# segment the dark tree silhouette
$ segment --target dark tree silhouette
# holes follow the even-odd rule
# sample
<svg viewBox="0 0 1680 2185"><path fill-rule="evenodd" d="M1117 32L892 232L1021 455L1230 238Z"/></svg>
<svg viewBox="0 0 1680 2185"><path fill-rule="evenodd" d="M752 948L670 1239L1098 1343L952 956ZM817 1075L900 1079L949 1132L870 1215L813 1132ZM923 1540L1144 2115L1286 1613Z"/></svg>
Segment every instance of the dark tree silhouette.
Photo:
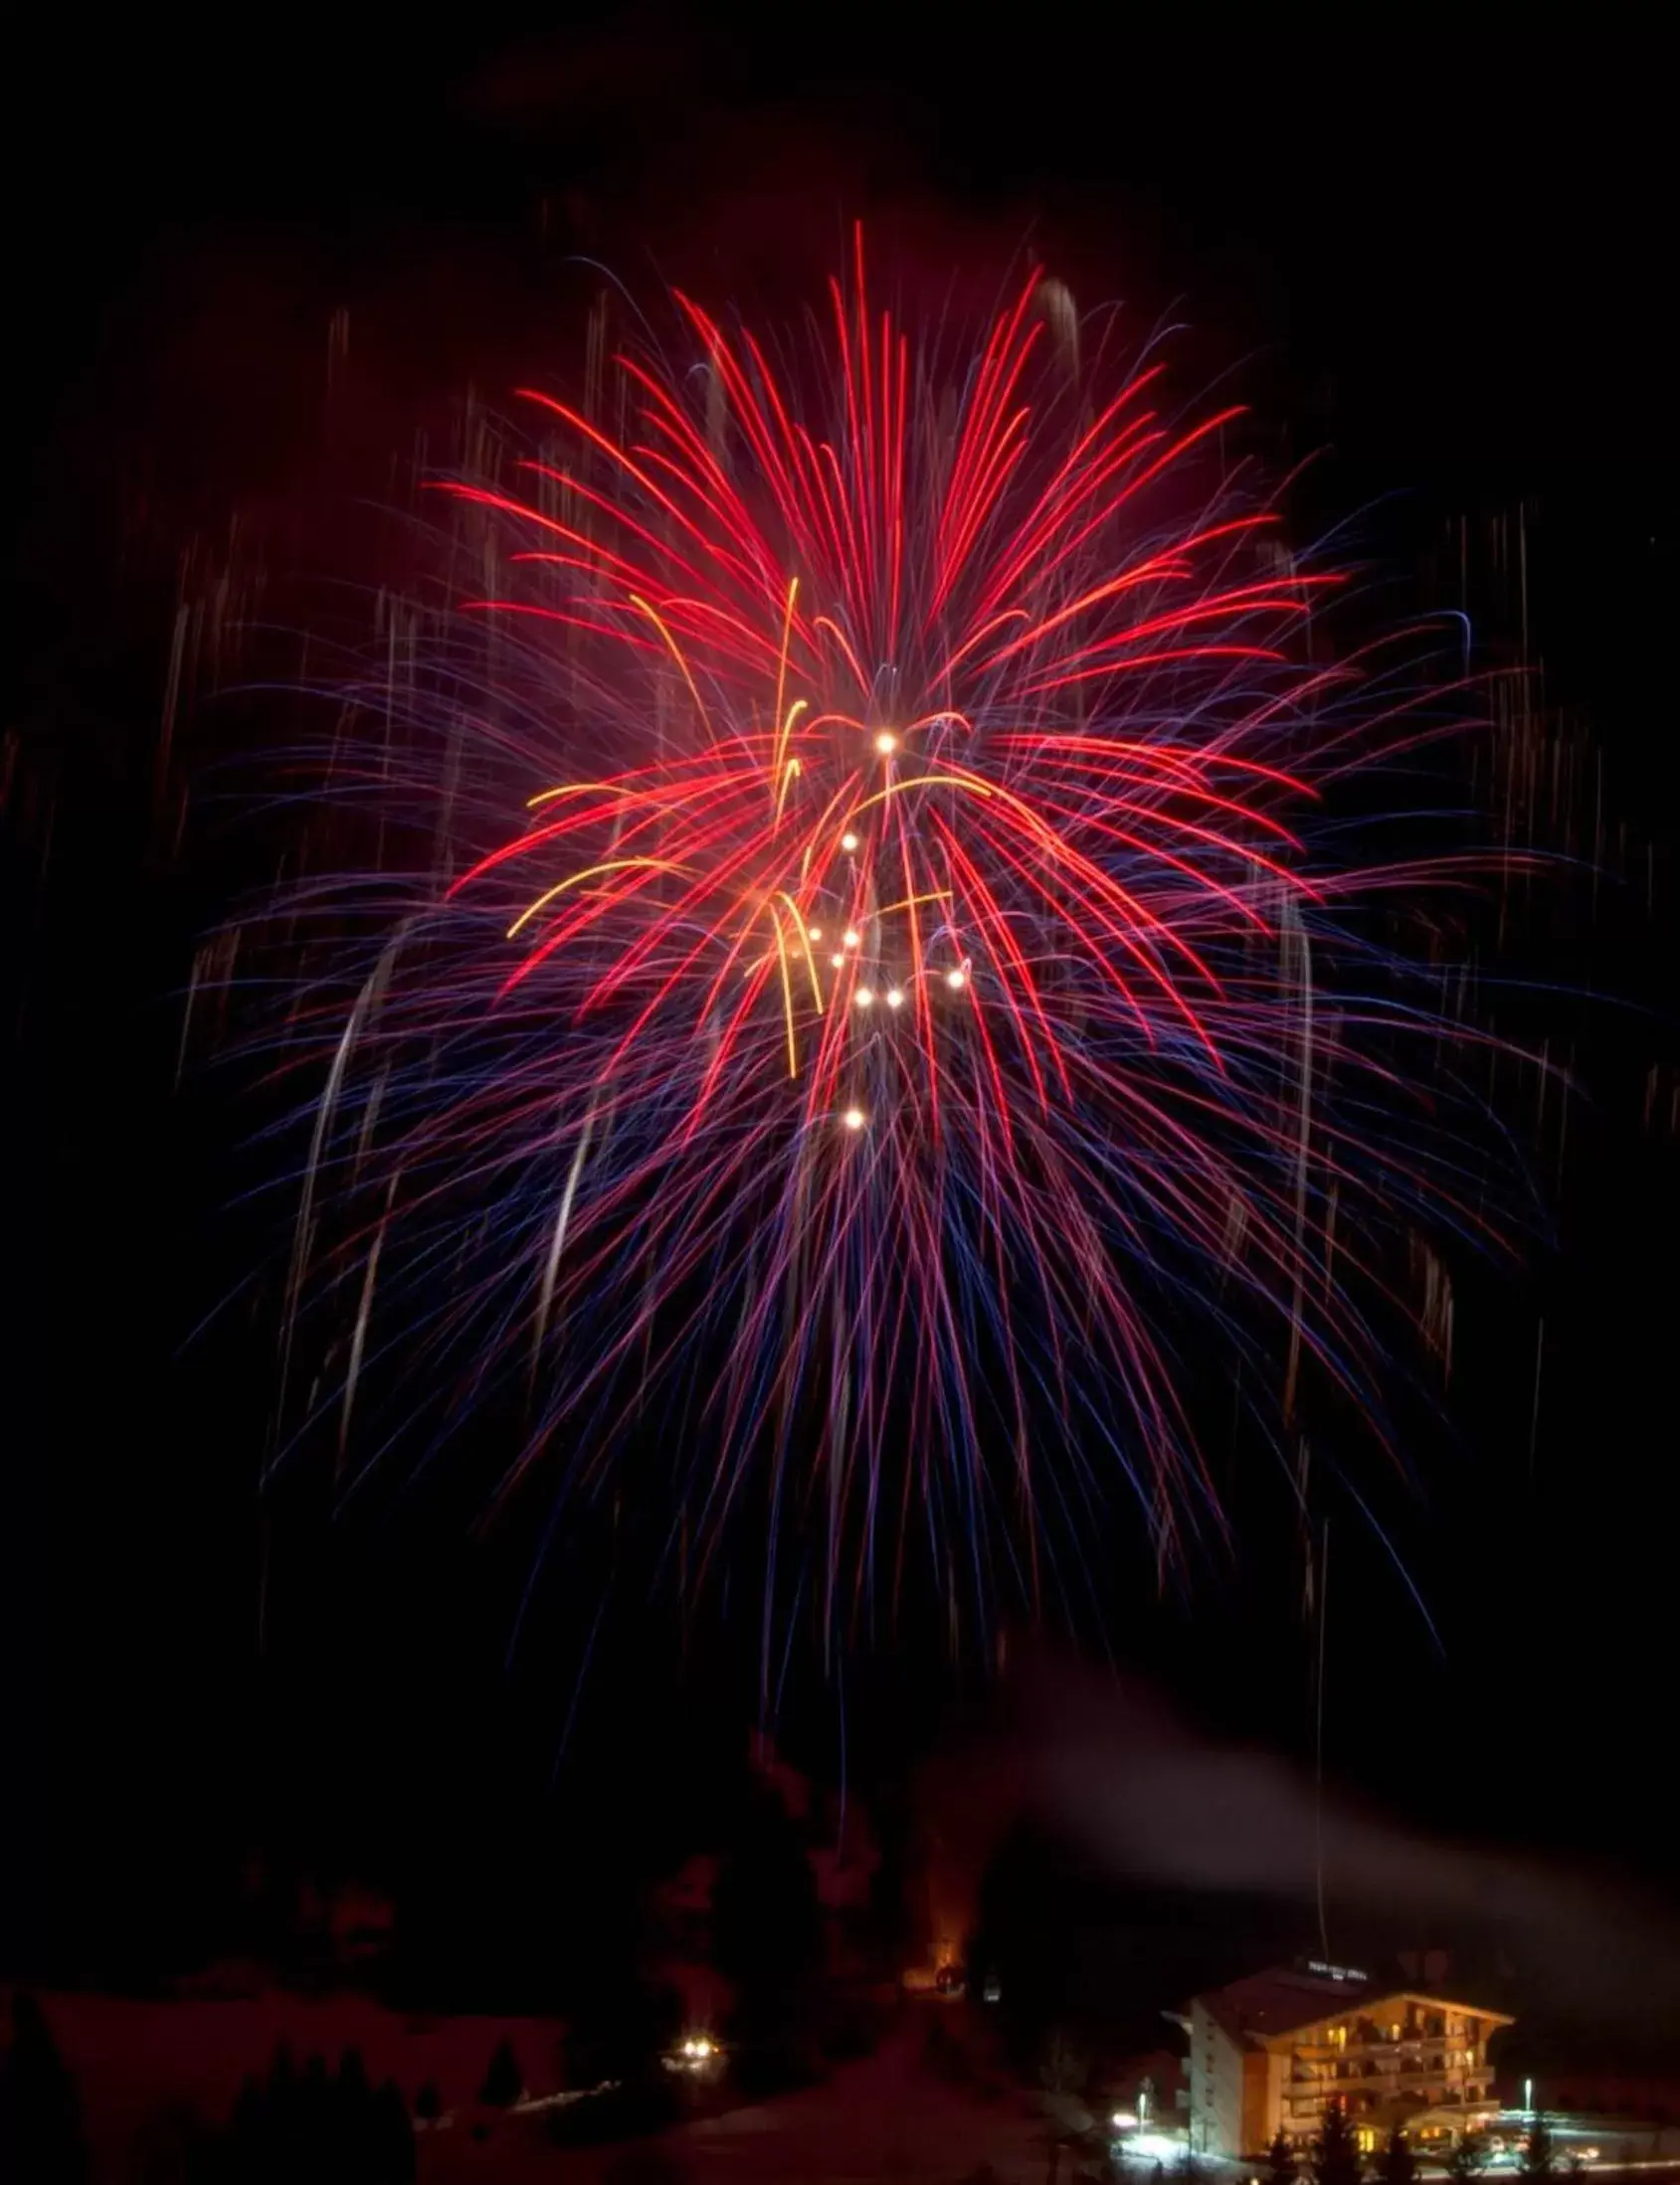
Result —
<svg viewBox="0 0 1680 2185"><path fill-rule="evenodd" d="M411 2119L400 2089L388 2079L371 2098L368 2140L370 2160L369 2176L384 2181L384 2185L413 2185L416 2177L416 2147Z"/></svg>
<svg viewBox="0 0 1680 2185"><path fill-rule="evenodd" d="M932 1940L919 1865L913 1814L906 1800L888 1801L875 1818L879 1857L869 1890L869 1933L883 1972L893 1976L927 1956Z"/></svg>
<svg viewBox="0 0 1680 2185"><path fill-rule="evenodd" d="M1484 2174L1489 2165L1489 2152L1485 2136L1471 2131L1462 2135L1449 2152L1445 2165L1447 2175L1457 2185L1471 2185Z"/></svg>
<svg viewBox="0 0 1680 2185"><path fill-rule="evenodd" d="M1280 2129L1271 2143L1267 2157L1267 2185L1298 2185L1299 2168L1295 2149L1286 2134Z"/></svg>
<svg viewBox="0 0 1680 2185"><path fill-rule="evenodd" d="M1554 2137L1543 2112L1537 2112L1533 2116L1519 2174L1526 2179L1548 2179L1556 2174L1556 2154Z"/></svg>
<svg viewBox="0 0 1680 2185"><path fill-rule="evenodd" d="M343 2178L347 2185L362 2174L372 2174L377 2120L374 2113L373 2097L359 2050L348 2048L341 2055L337 2074L327 2091L325 2109L327 2135L332 2151L328 2167L331 2175Z"/></svg>
<svg viewBox="0 0 1680 2185"><path fill-rule="evenodd" d="M435 2080L426 2080L418 2091L414 2105L415 2118L434 2123L441 2115L443 2106L440 2092Z"/></svg>
<svg viewBox="0 0 1680 2185"><path fill-rule="evenodd" d="M1345 2108L1339 2100L1333 2100L1325 2106L1320 2132L1310 2144L1308 2166L1315 2185L1359 2185L1362 2168L1360 2156Z"/></svg>
<svg viewBox="0 0 1680 2185"><path fill-rule="evenodd" d="M1084 2088L1088 2076L1089 2059L1059 2027L1048 2034L1039 2063L1038 2078L1046 2092L1048 2180L1051 2185L1059 2178L1061 2151L1067 2135L1067 2118L1058 2104Z"/></svg>
<svg viewBox="0 0 1680 2185"><path fill-rule="evenodd" d="M40 2181L40 2185L83 2185L91 2173L75 2080L65 2064L41 2007L33 1995L22 1991L13 1998L11 2043L0 2066L0 2175Z"/></svg>
<svg viewBox="0 0 1680 2185"><path fill-rule="evenodd" d="M971 1983L983 1995L987 1976L997 1977L1001 1993L999 2015L1010 2056L1020 2070L1031 2071L1041 2054L1045 2038L1066 2004L1071 1906L1073 1894L1058 1847L1031 1824L1022 1823L1005 1836L988 1863L980 1881L977 1927L969 1948Z"/></svg>
<svg viewBox="0 0 1680 2185"><path fill-rule="evenodd" d="M294 2092L289 2057L281 2050L273 2063L267 2090L254 2075L246 2077L223 2132L211 2136L200 2149L199 2173L207 2179L245 2175L260 2178L265 2145L275 2127L275 2115L283 2099Z"/></svg>
<svg viewBox="0 0 1680 2185"><path fill-rule="evenodd" d="M523 2094L523 2077L510 2041L504 2037L497 2045L490 2059L479 2094L479 2099L488 2105L503 2108L511 2107Z"/></svg>
<svg viewBox="0 0 1680 2185"><path fill-rule="evenodd" d="M323 2059L311 2056L299 2074L284 2047L278 2051L266 2085L248 2078L224 2127L203 2137L193 2149L187 2172L190 2185L414 2185L415 2155L412 2127L400 2091L390 2081L374 2094L357 2051L345 2051L336 2074L330 2074Z"/></svg>
<svg viewBox="0 0 1680 2185"><path fill-rule="evenodd" d="M1416 2159L1404 2132L1397 2125L1391 2132L1376 2162L1376 2173L1383 2185L1414 2185L1417 2171Z"/></svg>
<svg viewBox="0 0 1680 2185"><path fill-rule="evenodd" d="M746 2042L774 2042L796 2038L807 2020L822 1953L822 1927L815 1878L802 1841L779 1798L767 1790L753 1795L733 1842L720 1865L712 1896L713 1952L717 1964L736 1989L735 2033Z"/></svg>
<svg viewBox="0 0 1680 2185"><path fill-rule="evenodd" d="M1063 2029L1056 2028L1047 2036L1039 2066L1039 2082L1053 2096L1077 2094L1085 2085L1089 2069L1089 2058L1068 2036Z"/></svg>

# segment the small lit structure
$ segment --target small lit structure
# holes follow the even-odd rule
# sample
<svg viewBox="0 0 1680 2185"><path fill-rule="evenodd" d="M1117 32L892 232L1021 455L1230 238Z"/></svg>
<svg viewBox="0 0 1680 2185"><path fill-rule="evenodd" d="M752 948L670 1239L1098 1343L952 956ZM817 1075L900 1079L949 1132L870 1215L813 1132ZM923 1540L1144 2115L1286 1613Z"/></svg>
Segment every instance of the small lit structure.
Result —
<svg viewBox="0 0 1680 2185"><path fill-rule="evenodd" d="M1137 2129L1118 2133L1117 2153L1149 2165L1181 2162L1188 2148L1184 2136L1150 2130Z"/></svg>
<svg viewBox="0 0 1680 2185"><path fill-rule="evenodd" d="M1189 2142L1181 2131L1163 2128L1156 2115L1155 2081L1152 2073L1146 2072L1137 2081L1132 2105L1117 2107L1111 2114L1112 2152L1115 2156L1154 2166L1182 2162Z"/></svg>
<svg viewBox="0 0 1680 2185"><path fill-rule="evenodd" d="M693 2076L703 2076L716 2069L722 2059L723 2049L714 2037L696 2029L685 2034L672 2052L663 2059L665 2069Z"/></svg>

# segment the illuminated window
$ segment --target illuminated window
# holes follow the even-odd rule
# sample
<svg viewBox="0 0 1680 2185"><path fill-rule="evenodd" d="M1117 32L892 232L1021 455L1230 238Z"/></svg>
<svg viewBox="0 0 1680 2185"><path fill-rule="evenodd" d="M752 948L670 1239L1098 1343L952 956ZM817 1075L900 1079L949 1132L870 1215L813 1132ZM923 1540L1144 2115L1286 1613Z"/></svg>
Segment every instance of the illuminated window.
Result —
<svg viewBox="0 0 1680 2185"><path fill-rule="evenodd" d="M1401 2025L1398 2022L1391 2024L1388 2037L1391 2042L1399 2042L1401 2036Z"/></svg>

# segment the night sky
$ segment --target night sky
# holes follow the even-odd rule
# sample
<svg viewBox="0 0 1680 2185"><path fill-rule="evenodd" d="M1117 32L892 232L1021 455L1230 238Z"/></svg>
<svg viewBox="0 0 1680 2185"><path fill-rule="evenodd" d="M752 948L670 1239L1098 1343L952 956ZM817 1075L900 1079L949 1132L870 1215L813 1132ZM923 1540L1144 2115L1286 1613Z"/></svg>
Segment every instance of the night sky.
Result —
<svg viewBox="0 0 1680 2185"><path fill-rule="evenodd" d="M273 566L317 570L334 509L387 490L392 456L470 380L493 401L574 343L578 253L646 286L667 273L772 310L826 269L853 214L906 257L1039 250L1081 298L1118 293L1183 321L1191 372L1232 368L1292 461L1316 455L1290 506L1307 530L1343 525L1362 566L1402 605L1439 597L1451 525L1478 544L1478 642L1502 665L1521 647L1521 601L1486 568L1494 524L1523 512L1530 644L1549 711L1600 752L1615 875L1561 869L1524 942L1513 1019L1576 1071L1566 1159L1539 1166L1549 1227L1519 1271L1463 1281L1451 1392L1384 1509L1444 1642L1435 1649L1378 1543L1337 1519L1326 1755L1333 1778L1407 1828L1542 1849L1675 1893L1675 1828L1656 1782L1675 1733L1676 1082L1672 489L1659 72L1651 54L1608 42L1463 44L1398 19L1383 40L1162 39L1027 13L999 36L960 16L917 33L855 9L748 32L585 10L565 32L492 24L479 9L433 37L391 24L352 41L289 16L228 17L217 35L31 29L14 65L9 290L14 309L4 784L6 1292L0 1491L11 1826L0 1911L18 1967L89 1972L216 1947L224 1882L263 1843L391 1882L495 1842L518 1880L639 1813L650 1859L701 1831L751 1716L726 1636L679 1655L676 1612L659 1611L577 1682L578 1618L555 1613L509 1672L504 1647L529 1538L474 1544L463 1528L328 1524L305 1494L264 1533L255 1501L273 1342L237 1312L187 1340L260 1251L243 1118L221 1080L174 1087L181 994L198 940L268 873L236 814L266 731L250 699L195 724L193 769L225 734L240 770L196 772L183 835L158 737L182 555L216 551L234 517L268 529ZM1260 1492L1236 1494L1239 1545L1160 1594L1145 1563L1115 1579L1111 1655L1211 1735L1301 1754L1310 1734L1310 1657L1294 1533ZM813 1772L867 1780L903 1774L952 1721L985 1713L988 1666L859 1660L848 1691L797 1678L779 1733ZM349 313L349 394L323 422L330 323ZM260 1659L257 1602L268 1552L275 1623Z"/></svg>

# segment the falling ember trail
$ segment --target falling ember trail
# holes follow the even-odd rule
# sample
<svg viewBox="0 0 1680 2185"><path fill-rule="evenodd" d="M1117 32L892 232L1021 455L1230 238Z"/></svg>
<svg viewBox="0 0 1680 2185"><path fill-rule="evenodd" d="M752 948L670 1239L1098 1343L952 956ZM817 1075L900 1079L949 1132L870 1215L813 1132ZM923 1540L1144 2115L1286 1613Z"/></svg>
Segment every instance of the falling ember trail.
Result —
<svg viewBox="0 0 1680 2185"><path fill-rule="evenodd" d="M1282 920L1284 957L1298 968L1294 975L1300 998L1300 1032L1298 1041L1294 1204L1294 1271L1288 1358L1284 1383L1283 1414L1286 1423L1293 1419L1301 1359L1302 1312L1307 1273L1306 1230L1309 1196L1309 1166L1311 1135L1311 1107L1314 1064L1312 964L1310 944L1294 900L1286 898Z"/></svg>
<svg viewBox="0 0 1680 2185"><path fill-rule="evenodd" d="M533 1327L531 1350L530 1376L533 1385L537 1375L558 1272L578 1184L588 1158L595 1125L596 1104L593 1098L586 1112L557 1210Z"/></svg>

